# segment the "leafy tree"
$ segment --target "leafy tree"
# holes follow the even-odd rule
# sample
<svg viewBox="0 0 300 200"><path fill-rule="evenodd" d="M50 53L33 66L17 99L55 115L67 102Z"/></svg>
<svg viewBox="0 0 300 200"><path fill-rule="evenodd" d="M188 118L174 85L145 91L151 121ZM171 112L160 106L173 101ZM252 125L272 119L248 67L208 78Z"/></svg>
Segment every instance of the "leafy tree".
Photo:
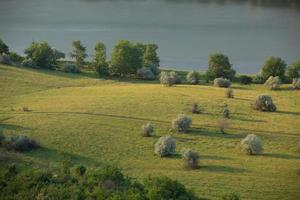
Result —
<svg viewBox="0 0 300 200"><path fill-rule="evenodd" d="M289 81L293 81L292 80L300 77L300 60L296 60L296 61L287 67L286 72L286 77L287 77Z"/></svg>
<svg viewBox="0 0 300 200"><path fill-rule="evenodd" d="M8 54L9 52L9 48L0 38L0 54L4 54L2 53Z"/></svg>
<svg viewBox="0 0 300 200"><path fill-rule="evenodd" d="M73 47L73 51L71 53L71 57L74 58L75 58L77 67L82 67L84 63L85 58L89 55L86 54L86 47L82 45L81 41L79 40L75 40L77 41L73 41L72 45Z"/></svg>
<svg viewBox="0 0 300 200"><path fill-rule="evenodd" d="M284 78L285 73L286 65L285 61L278 57L271 57L266 60L261 69L260 73L264 80L268 79L271 76L275 77L278 76L282 80L284 80L285 76Z"/></svg>
<svg viewBox="0 0 300 200"><path fill-rule="evenodd" d="M57 60L61 58L64 58L64 53L50 47L50 45L46 42L32 42L30 46L25 50L25 54L26 54L28 59L29 57L38 67L45 68L49 68L49 69L53 68L54 65L57 64Z"/></svg>
<svg viewBox="0 0 300 200"><path fill-rule="evenodd" d="M117 74L122 76L136 73L138 69L142 67L143 61L143 55L141 50L137 45L133 44L126 40L120 40L113 49L111 62L110 65L110 72L113 74Z"/></svg>
<svg viewBox="0 0 300 200"><path fill-rule="evenodd" d="M158 46L155 44L147 44L145 50L143 57L143 67L150 68L152 72L156 75L159 73L159 66L160 60L158 56L156 50L157 52Z"/></svg>
<svg viewBox="0 0 300 200"><path fill-rule="evenodd" d="M108 67L108 63L106 61L106 47L104 43L100 42L98 42L95 46L94 50L94 54L93 58L92 65L95 69L98 74L101 75L107 75L109 74Z"/></svg>
<svg viewBox="0 0 300 200"><path fill-rule="evenodd" d="M236 73L234 69L232 69L232 65L230 63L229 59L226 55L218 53L214 54L211 54L209 57L208 65L207 76L209 80L213 80L213 79L222 77L227 79L231 80L234 78L235 74Z"/></svg>

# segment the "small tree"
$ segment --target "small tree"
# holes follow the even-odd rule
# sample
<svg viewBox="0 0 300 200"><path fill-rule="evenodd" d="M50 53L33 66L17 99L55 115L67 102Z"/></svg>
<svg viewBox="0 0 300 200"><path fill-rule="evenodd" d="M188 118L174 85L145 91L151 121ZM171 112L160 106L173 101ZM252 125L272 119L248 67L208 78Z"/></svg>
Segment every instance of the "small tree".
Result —
<svg viewBox="0 0 300 200"><path fill-rule="evenodd" d="M9 48L0 38L0 54L9 54Z"/></svg>
<svg viewBox="0 0 300 200"><path fill-rule="evenodd" d="M176 118L172 120L172 129L177 131L180 132L187 133L189 129L190 128L192 123L192 119L189 117L183 114L179 114Z"/></svg>
<svg viewBox="0 0 300 200"><path fill-rule="evenodd" d="M277 76L276 77L270 76L266 81L264 85L266 86L271 90L276 90L280 88L281 82L280 78Z"/></svg>
<svg viewBox="0 0 300 200"><path fill-rule="evenodd" d="M226 55L218 53L214 54L209 55L208 68L207 73L207 77L211 80L215 80L213 79L221 77L231 80L234 78L236 72L232 69L232 65L230 63L229 59Z"/></svg>
<svg viewBox="0 0 300 200"><path fill-rule="evenodd" d="M192 71L188 73L186 77L187 82L191 84L197 84L199 83L200 75L199 73L195 71Z"/></svg>
<svg viewBox="0 0 300 200"><path fill-rule="evenodd" d="M254 103L252 104L252 108L256 110L263 111L274 112L276 111L276 107L272 100L271 96L265 95L259 95L256 99Z"/></svg>
<svg viewBox="0 0 300 200"><path fill-rule="evenodd" d="M267 59L261 68L261 69L260 73L264 80L268 79L271 76L275 77L278 76L282 80L284 80L285 71L286 67L286 65L285 61L278 57L271 57Z"/></svg>
<svg viewBox="0 0 300 200"><path fill-rule="evenodd" d="M289 81L293 81L291 80L296 79L300 77L300 60L299 60L294 61L290 66L289 64L286 70L286 74L285 74L288 80Z"/></svg>
<svg viewBox="0 0 300 200"><path fill-rule="evenodd" d="M249 155L253 155L260 154L262 153L263 149L261 141L255 134L248 134L247 137L242 140L240 144L242 151L243 151Z"/></svg>
<svg viewBox="0 0 300 200"><path fill-rule="evenodd" d="M233 90L230 86L229 88L227 88L225 92L225 96L228 98L234 98L234 95Z"/></svg>
<svg viewBox="0 0 300 200"><path fill-rule="evenodd" d="M143 54L143 67L148 68L152 71L154 75L158 75L159 71L159 66L160 60L156 51L157 51L158 47L156 44L147 44L145 48L145 50Z"/></svg>
<svg viewBox="0 0 300 200"><path fill-rule="evenodd" d="M163 136L162 138L161 136L155 144L155 154L159 155L161 157L169 156L175 154L176 148L176 140L174 139L170 136Z"/></svg>
<svg viewBox="0 0 300 200"><path fill-rule="evenodd" d="M184 167L187 169L196 169L198 166L199 156L197 152L189 149L190 150L186 150L183 154Z"/></svg>
<svg viewBox="0 0 300 200"><path fill-rule="evenodd" d="M72 58L75 58L76 66L80 68L81 67L84 65L84 61L87 56L88 56L86 52L86 47L82 45L81 41L79 40L75 40L77 41L73 41L72 46L73 46L73 50L70 55L71 55Z"/></svg>
<svg viewBox="0 0 300 200"><path fill-rule="evenodd" d="M100 42L99 42L95 45L93 58L92 65L95 69L95 70L100 76L102 75L106 76L109 75L109 71L108 64L106 61L106 47L104 43Z"/></svg>
<svg viewBox="0 0 300 200"><path fill-rule="evenodd" d="M154 135L154 127L152 123L150 122L146 123L148 124L142 126L143 134L144 137L150 137Z"/></svg>

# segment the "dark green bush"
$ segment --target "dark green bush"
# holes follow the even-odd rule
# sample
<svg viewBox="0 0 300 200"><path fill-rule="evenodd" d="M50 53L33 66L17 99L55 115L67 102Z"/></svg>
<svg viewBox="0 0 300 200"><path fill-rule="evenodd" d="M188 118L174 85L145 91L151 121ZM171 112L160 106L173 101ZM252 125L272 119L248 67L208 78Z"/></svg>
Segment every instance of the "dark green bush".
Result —
<svg viewBox="0 0 300 200"><path fill-rule="evenodd" d="M75 64L68 63L64 64L64 65L62 69L63 72L70 73L79 73L81 72L80 68L78 68Z"/></svg>
<svg viewBox="0 0 300 200"><path fill-rule="evenodd" d="M6 149L10 150L21 151L27 151L36 149L40 147L40 145L34 140L26 136L12 136L8 138L3 142Z"/></svg>
<svg viewBox="0 0 300 200"><path fill-rule="evenodd" d="M244 75L240 75L238 78L238 81L242 84L246 84L244 85L251 84L253 80L251 76Z"/></svg>
<svg viewBox="0 0 300 200"><path fill-rule="evenodd" d="M153 80L155 79L155 75L154 74L151 70L150 68L140 68L142 69L138 69L137 72L137 76L139 79L146 80Z"/></svg>

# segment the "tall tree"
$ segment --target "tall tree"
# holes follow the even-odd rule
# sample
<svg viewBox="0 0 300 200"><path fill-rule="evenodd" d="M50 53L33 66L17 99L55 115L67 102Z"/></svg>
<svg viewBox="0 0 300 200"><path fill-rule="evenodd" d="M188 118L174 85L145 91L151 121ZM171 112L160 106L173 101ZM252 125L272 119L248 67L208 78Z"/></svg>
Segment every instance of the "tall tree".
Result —
<svg viewBox="0 0 300 200"><path fill-rule="evenodd" d="M81 41L79 40L75 40L77 41L73 41L72 45L73 47L73 51L71 53L71 57L74 58L75 58L75 60L77 67L82 67L84 65L84 61L85 59L88 55L86 53L86 47L82 45Z"/></svg>
<svg viewBox="0 0 300 200"><path fill-rule="evenodd" d="M106 47L104 43L100 42L97 42L94 49L93 62L92 60L92 65L95 69L98 74L101 75L107 75L109 74L108 67L108 63L106 61Z"/></svg>
<svg viewBox="0 0 300 200"><path fill-rule="evenodd" d="M272 56L267 59L261 68L261 69L260 73L262 77L266 80L271 76L275 77L278 76L279 76L281 80L284 80L285 76L285 74L286 64L284 60L279 57L274 57Z"/></svg>
<svg viewBox="0 0 300 200"><path fill-rule="evenodd" d="M156 51L157 51L158 47L156 44L147 44L144 52L143 59L143 67L150 68L153 73L157 75L159 72L159 66L160 60Z"/></svg>
<svg viewBox="0 0 300 200"><path fill-rule="evenodd" d="M9 48L0 38L0 54L4 54L2 53L7 54L9 53Z"/></svg>

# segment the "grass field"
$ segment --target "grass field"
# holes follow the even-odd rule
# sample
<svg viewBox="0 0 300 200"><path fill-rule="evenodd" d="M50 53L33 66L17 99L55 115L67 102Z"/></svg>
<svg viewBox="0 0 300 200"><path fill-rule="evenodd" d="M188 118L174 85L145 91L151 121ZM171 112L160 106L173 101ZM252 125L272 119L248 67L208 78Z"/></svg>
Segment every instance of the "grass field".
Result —
<svg viewBox="0 0 300 200"><path fill-rule="evenodd" d="M15 158L25 161L29 167L34 164L46 167L56 166L58 162L66 156L73 161L90 166L105 164L117 164L124 170L125 174L142 179L151 176L165 175L172 178L177 179L200 196L218 200L224 193L236 192L243 199L296 199L300 197L300 91L290 90L288 85L284 85L280 91L269 91L262 85L253 85L247 86L233 85L235 99L225 99L224 89L211 86L199 85L195 86L187 85L179 85L172 87L166 87L154 82L148 83L97 79L89 76L67 74L58 72L26 69L0 65L0 125L4 130L4 135L25 134L38 140L44 148L24 154L14 154ZM201 168L194 171L183 170L182 161L179 155L172 158L160 158L154 155L154 144L158 137L168 134L173 135L177 141L177 150L180 154L186 147L199 151ZM259 156L248 156L239 152L236 147L240 140L250 133L254 133L261 137L264 145L264 154ZM263 93L271 95L278 109L276 113L267 113L254 111L250 108L250 104L256 96ZM180 134L170 131L171 121L180 113L185 113L192 117L193 121L192 130L187 134ZM223 102L227 103L231 112L230 126L226 135L221 135L216 124L222 116L220 112ZM141 126L149 121L154 122L157 136L150 138L141 137ZM199 115L191 114L189 110L193 102L197 102L204 109L204 113ZM29 107L29 112L20 111L22 107Z"/></svg>

